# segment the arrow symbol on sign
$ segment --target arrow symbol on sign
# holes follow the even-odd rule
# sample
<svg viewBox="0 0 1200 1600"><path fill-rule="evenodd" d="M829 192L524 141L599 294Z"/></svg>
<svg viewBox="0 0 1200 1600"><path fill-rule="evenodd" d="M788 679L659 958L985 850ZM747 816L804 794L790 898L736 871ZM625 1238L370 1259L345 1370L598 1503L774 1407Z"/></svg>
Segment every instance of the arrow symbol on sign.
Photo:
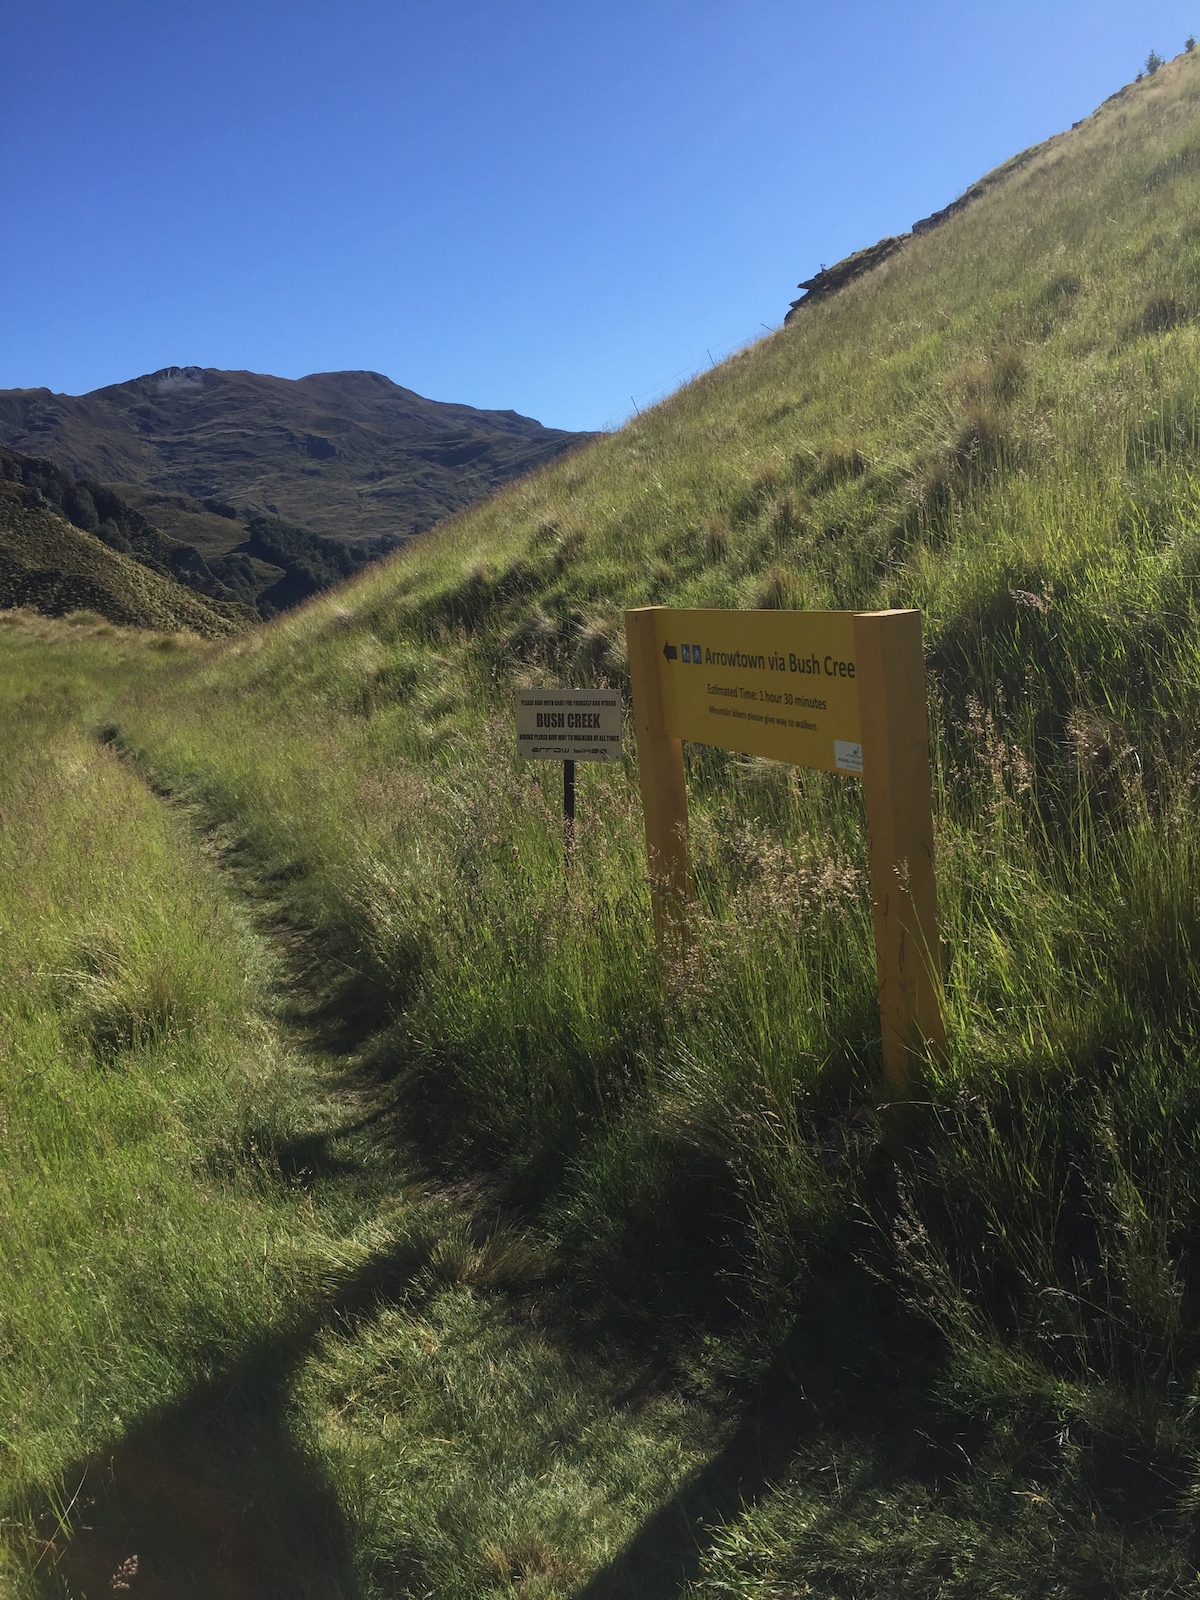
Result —
<svg viewBox="0 0 1200 1600"><path fill-rule="evenodd" d="M668 661L677 659L678 655L677 647L665 642L663 652L664 656Z"/></svg>

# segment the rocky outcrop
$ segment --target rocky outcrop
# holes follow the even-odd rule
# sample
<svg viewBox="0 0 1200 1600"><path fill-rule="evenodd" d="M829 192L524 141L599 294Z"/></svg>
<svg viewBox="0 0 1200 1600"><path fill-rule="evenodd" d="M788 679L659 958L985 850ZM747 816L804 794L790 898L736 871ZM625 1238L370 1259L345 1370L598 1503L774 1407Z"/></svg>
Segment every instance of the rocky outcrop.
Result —
<svg viewBox="0 0 1200 1600"><path fill-rule="evenodd" d="M783 321L788 322L803 308L827 298L900 252L911 239L922 236L940 227L965 210L997 183L1028 163L1034 156L1064 136L1059 135L1022 152L975 184L945 207L914 223L909 232L886 238L845 258L797 285L806 292L793 302Z"/></svg>
<svg viewBox="0 0 1200 1600"><path fill-rule="evenodd" d="M798 287L806 293L793 302L784 320L789 321L800 307L828 298L849 283L869 272L896 253L911 235L905 234L886 238L873 245L857 252L830 267L824 267L810 279L801 281Z"/></svg>

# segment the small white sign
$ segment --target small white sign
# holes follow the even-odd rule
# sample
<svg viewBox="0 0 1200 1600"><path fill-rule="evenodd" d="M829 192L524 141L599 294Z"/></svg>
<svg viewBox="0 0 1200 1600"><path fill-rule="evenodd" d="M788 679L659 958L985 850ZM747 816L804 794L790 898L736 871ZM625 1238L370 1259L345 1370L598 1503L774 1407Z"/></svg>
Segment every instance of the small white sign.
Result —
<svg viewBox="0 0 1200 1600"><path fill-rule="evenodd" d="M838 740L834 740L835 766L837 770L861 774L863 770L862 744Z"/></svg>
<svg viewBox="0 0 1200 1600"><path fill-rule="evenodd" d="M616 761L621 757L622 699L617 690L563 689L521 689L516 692L517 751L520 759L572 761Z"/></svg>

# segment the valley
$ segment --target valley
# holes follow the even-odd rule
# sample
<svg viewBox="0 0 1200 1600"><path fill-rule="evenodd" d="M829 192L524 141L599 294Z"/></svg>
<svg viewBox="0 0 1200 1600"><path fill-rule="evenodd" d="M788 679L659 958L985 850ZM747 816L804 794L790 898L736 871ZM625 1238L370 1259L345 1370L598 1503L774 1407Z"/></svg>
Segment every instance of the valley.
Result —
<svg viewBox="0 0 1200 1600"><path fill-rule="evenodd" d="M542 466L589 437L548 428L518 414L429 401L373 372L317 374L297 380L196 368L171 368L79 397L38 390L0 390L0 445L91 482L210 564L231 597L271 616L524 473Z"/></svg>

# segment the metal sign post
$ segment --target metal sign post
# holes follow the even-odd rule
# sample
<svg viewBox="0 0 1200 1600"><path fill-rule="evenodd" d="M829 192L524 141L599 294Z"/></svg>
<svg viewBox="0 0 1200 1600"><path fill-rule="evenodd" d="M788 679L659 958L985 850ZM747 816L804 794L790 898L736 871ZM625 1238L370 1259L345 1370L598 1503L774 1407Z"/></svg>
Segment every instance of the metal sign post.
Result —
<svg viewBox="0 0 1200 1600"><path fill-rule="evenodd" d="M569 863L575 840L576 779L575 766L576 761L613 761L621 759L622 700L619 691L588 689L524 689L516 691L517 756L521 759L562 761L563 767L564 846Z"/></svg>
<svg viewBox="0 0 1200 1600"><path fill-rule="evenodd" d="M898 1092L908 1089L913 1052L945 1052L924 663L919 612L845 612L725 611L642 608L625 613L655 926L661 946L679 931L691 889L683 739L863 778L867 817L868 851L885 1071Z"/></svg>
<svg viewBox="0 0 1200 1600"><path fill-rule="evenodd" d="M568 862L574 847L575 797L575 760L571 758L563 762L563 801L564 823L564 843Z"/></svg>

